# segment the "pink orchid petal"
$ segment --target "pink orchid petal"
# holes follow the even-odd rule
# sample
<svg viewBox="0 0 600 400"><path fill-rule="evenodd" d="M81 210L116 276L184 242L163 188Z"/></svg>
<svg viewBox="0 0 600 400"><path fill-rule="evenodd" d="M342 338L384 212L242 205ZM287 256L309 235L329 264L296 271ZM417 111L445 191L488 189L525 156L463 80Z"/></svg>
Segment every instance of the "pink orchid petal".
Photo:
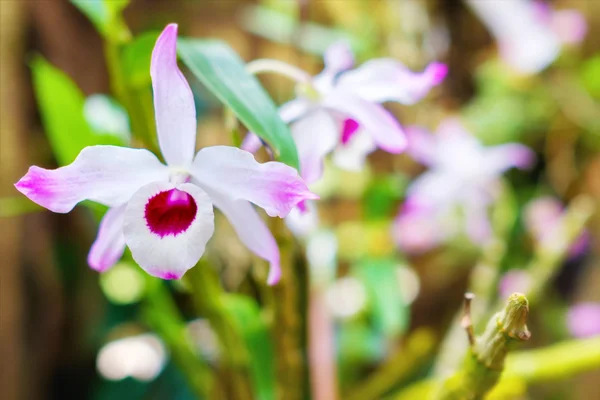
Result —
<svg viewBox="0 0 600 400"><path fill-rule="evenodd" d="M294 168L278 162L258 163L250 153L233 147L223 146L214 146L200 150L195 157L192 167L193 179L202 187L206 187L225 195L232 199L241 199L249 201L264 209L269 216L275 216L284 217L299 202L305 199L313 199L318 197L310 192Z"/></svg>
<svg viewBox="0 0 600 400"><path fill-rule="evenodd" d="M376 150L376 145L371 136L363 129L358 129L345 144L338 145L334 151L332 159L336 166L345 170L353 171L357 172L362 170L365 165L367 156L371 153Z"/></svg>
<svg viewBox="0 0 600 400"><path fill-rule="evenodd" d="M552 12L552 26L554 31L562 42L566 44L577 44L583 41L588 31L588 26L584 16L579 11L573 10L563 10L559 11Z"/></svg>
<svg viewBox="0 0 600 400"><path fill-rule="evenodd" d="M290 101L282 105L279 109L279 114L283 121L287 124L299 118L308 113L311 107L311 103L304 99L299 98ZM248 132L241 146L241 149L253 153L255 153L263 144L259 137L254 132Z"/></svg>
<svg viewBox="0 0 600 400"><path fill-rule="evenodd" d="M153 182L139 189L133 196L127 205L124 217L123 231L126 244L130 249L134 260L150 275L165 279L180 279L185 272L196 264L204 252L206 244L212 236L214 229L214 219L212 203L210 197L200 188L190 183L181 184L176 186L168 182ZM183 230L176 213L171 212L179 206L178 202L183 200L183 196L193 202L194 213ZM169 210L168 205L164 205L162 210L156 211L151 208L152 200L161 195L169 192L184 195L170 199L173 209ZM148 215L154 212L162 212L153 219ZM170 233L165 228L170 223L174 225ZM162 229L157 230L158 225Z"/></svg>
<svg viewBox="0 0 600 400"><path fill-rule="evenodd" d="M488 148L484 150L484 158L486 161L486 166L489 170L491 174L499 175L505 171L514 167L522 169L530 168L534 164L536 157L534 152L524 145L513 143L509 143Z"/></svg>
<svg viewBox="0 0 600 400"><path fill-rule="evenodd" d="M354 56L348 43L344 41L338 41L329 46L324 53L324 60L325 68L331 72L338 73L351 68L354 64Z"/></svg>
<svg viewBox="0 0 600 400"><path fill-rule="evenodd" d="M277 283L281 276L279 248L272 234L267 226L255 210L251 203L243 200L232 200L226 196L207 187L207 191L215 205L227 218L235 230L242 243L251 251L258 256L269 262L270 266L267 282L270 286Z"/></svg>
<svg viewBox="0 0 600 400"><path fill-rule="evenodd" d="M324 63L325 67L322 72L313 78L313 86L323 93L327 93L331 91L335 84L336 78L340 73L349 69L354 65L354 56L348 44L342 40L329 46L324 53Z"/></svg>
<svg viewBox="0 0 600 400"><path fill-rule="evenodd" d="M163 31L157 40L152 54L151 67L151 74L154 97L154 105L158 138L161 150L167 163L173 166L187 166L192 160L195 152L196 130L196 114L193 95L189 85L177 65L176 45L178 28L176 24L170 24Z"/></svg>
<svg viewBox="0 0 600 400"><path fill-rule="evenodd" d="M413 181L407 189L407 202L412 202L439 209L444 208L448 208L460 202L465 194L463 190L471 188L465 188L464 184L461 180L442 170L434 169L426 172L422 174Z"/></svg>
<svg viewBox="0 0 600 400"><path fill-rule="evenodd" d="M444 227L436 217L436 211L426 206L417 206L415 202L411 201L411 205L403 208L394 221L392 235L397 245L404 251L410 254L419 254L427 251L435 247L443 241L451 233L443 228Z"/></svg>
<svg viewBox="0 0 600 400"><path fill-rule="evenodd" d="M263 143L261 140L256 134L252 132L250 132L249 131L239 147L243 150L251 153L255 153L262 147Z"/></svg>
<svg viewBox="0 0 600 400"><path fill-rule="evenodd" d="M342 91L337 90L325 98L323 103L325 107L333 109L358 122L372 137L377 146L390 153L400 153L405 149L407 144L406 137L402 128L396 119L386 109L379 105Z"/></svg>
<svg viewBox="0 0 600 400"><path fill-rule="evenodd" d="M428 65L422 73L413 72L398 61L391 59L376 59L367 62L355 69L342 74L339 79L338 86L368 101L376 102L395 101L407 105L415 104L427 95L432 88L440 84L448 73L447 65L435 62Z"/></svg>
<svg viewBox="0 0 600 400"><path fill-rule="evenodd" d="M76 204L84 200L91 200L112 207L124 204L142 186L155 180L168 180L168 170L151 152L141 149L133 149L114 146L91 146L83 149L74 161L69 165L53 170L49 170L34 166L30 167L28 173L14 185L19 191L36 203L54 212L65 213L71 211Z"/></svg>
<svg viewBox="0 0 600 400"><path fill-rule="evenodd" d="M437 142L434 136L424 128L414 126L406 128L406 132L408 141L407 153L414 159L420 163L429 166L435 163L437 151Z"/></svg>
<svg viewBox="0 0 600 400"><path fill-rule="evenodd" d="M488 209L486 201L479 201L471 197L465 206L464 210L466 221L466 232L472 242L479 245L486 243L492 235L492 228L488 216Z"/></svg>
<svg viewBox="0 0 600 400"><path fill-rule="evenodd" d="M590 337L600 335L600 303L585 302L587 303L581 303L574 306L570 309L567 315L567 325L571 333L574 337L581 338Z"/></svg>
<svg viewBox="0 0 600 400"><path fill-rule="evenodd" d="M307 184L312 184L321 178L323 171L323 161L326 155L334 149L338 141L339 135L339 128L334 118L327 111L322 110L316 110L295 122L291 126L291 130L299 155L301 176Z"/></svg>
<svg viewBox="0 0 600 400"><path fill-rule="evenodd" d="M123 234L123 224L126 204L118 207L110 208L106 213L101 221L97 236L89 252L87 260L91 268L100 272L104 272L113 266L123 255L125 248L125 240Z"/></svg>
<svg viewBox="0 0 600 400"><path fill-rule="evenodd" d="M557 37L547 19L540 16L540 9L534 2L526 0L466 0L469 5L495 37L499 44L501 55L505 62L522 73L529 74L541 71L554 61L560 52L560 44Z"/></svg>

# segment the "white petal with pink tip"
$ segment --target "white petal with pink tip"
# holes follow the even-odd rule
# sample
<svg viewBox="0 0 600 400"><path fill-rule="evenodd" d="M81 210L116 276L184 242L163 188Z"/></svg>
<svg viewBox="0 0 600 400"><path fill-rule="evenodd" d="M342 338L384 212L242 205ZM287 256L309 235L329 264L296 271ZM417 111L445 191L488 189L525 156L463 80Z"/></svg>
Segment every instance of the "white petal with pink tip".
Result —
<svg viewBox="0 0 600 400"><path fill-rule="evenodd" d="M123 234L123 223L126 205L112 208L108 210L101 221L97 236L89 252L87 260L91 268L100 272L104 272L113 266L123 255L125 248L125 240Z"/></svg>
<svg viewBox="0 0 600 400"><path fill-rule="evenodd" d="M27 174L15 185L18 190L36 203L54 212L61 213L66 213L72 210L76 204L84 200L91 200L110 207L119 206L127 202L140 187L154 181L168 179L168 169L151 152L141 149L133 149L114 146L91 146L83 149L74 161L69 165L53 170L49 170L33 166L29 170Z"/></svg>
<svg viewBox="0 0 600 400"><path fill-rule="evenodd" d="M317 197L309 191L305 184L300 178L296 170L284 164L277 162L258 163L251 153L233 147L221 146L214 146L200 150L197 154L192 166L193 179L202 187L206 187L225 195L233 200L240 199L249 201L264 209L269 216L285 217L297 203L305 199L313 199Z"/></svg>

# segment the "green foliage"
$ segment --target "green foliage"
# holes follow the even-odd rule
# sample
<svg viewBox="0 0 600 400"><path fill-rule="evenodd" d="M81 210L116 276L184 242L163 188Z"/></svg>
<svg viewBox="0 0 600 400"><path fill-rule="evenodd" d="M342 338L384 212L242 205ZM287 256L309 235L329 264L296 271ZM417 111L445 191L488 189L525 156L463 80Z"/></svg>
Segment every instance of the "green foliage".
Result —
<svg viewBox="0 0 600 400"><path fill-rule="evenodd" d="M122 10L129 4L130 0L70 0L81 12L87 16L97 29L107 40L120 42L128 39L129 33L127 28L122 19L121 14Z"/></svg>
<svg viewBox="0 0 600 400"><path fill-rule="evenodd" d="M400 291L400 287L397 274L398 262L392 259L367 259L355 267L354 271L358 277L362 280L365 285L376 329L381 332L387 337L394 337L405 332L408 327L409 319L409 310L402 297Z"/></svg>
<svg viewBox="0 0 600 400"><path fill-rule="evenodd" d="M241 333L250 355L250 372L253 384L254 398L258 400L264 400L275 399L275 378L274 355L272 344L272 340L267 326L261 314L260 309L254 300L245 296L234 294L228 294L223 297L225 308L235 321L237 328Z"/></svg>
<svg viewBox="0 0 600 400"><path fill-rule="evenodd" d="M130 43L124 45L122 56L122 64L123 72L129 85L136 88L140 88L148 86L151 82L150 77L150 67L152 51L159 34L159 32L146 32L134 38Z"/></svg>
<svg viewBox="0 0 600 400"><path fill-rule="evenodd" d="M244 63L234 51L225 42L211 40L185 39L181 37L178 42L178 53L184 63L199 80L222 102L229 107L240 121L270 145L278 159L298 169L298 157L296 148L288 128L279 116L276 106L255 77L246 71Z"/></svg>
<svg viewBox="0 0 600 400"><path fill-rule="evenodd" d="M84 95L71 79L63 72L53 66L40 56L34 59L31 65L33 77L33 85L39 108L49 141L59 165L65 165L71 163L85 146L105 144L121 145L123 141L114 135L97 134L90 128L84 116Z"/></svg>

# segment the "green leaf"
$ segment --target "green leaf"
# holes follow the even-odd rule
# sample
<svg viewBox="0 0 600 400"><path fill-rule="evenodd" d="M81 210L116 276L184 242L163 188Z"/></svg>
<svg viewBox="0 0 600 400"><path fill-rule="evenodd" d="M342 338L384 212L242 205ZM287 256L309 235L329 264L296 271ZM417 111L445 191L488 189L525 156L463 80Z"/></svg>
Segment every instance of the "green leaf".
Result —
<svg viewBox="0 0 600 400"><path fill-rule="evenodd" d="M70 0L81 12L87 16L97 29L105 38L118 41L126 40L129 36L129 32L121 16L121 11L129 4L130 0Z"/></svg>
<svg viewBox="0 0 600 400"><path fill-rule="evenodd" d="M408 328L409 316L409 311L400 293L401 288L397 277L398 261L391 259L367 259L354 268L354 273L362 280L366 287L373 317L376 328L388 337L393 337L402 333Z"/></svg>
<svg viewBox="0 0 600 400"><path fill-rule="evenodd" d="M154 46L159 35L159 32L146 32L134 38L131 42L124 46L122 56L123 71L128 82L128 84L136 88L145 87L151 84L150 71L151 56Z"/></svg>
<svg viewBox="0 0 600 400"><path fill-rule="evenodd" d="M245 343L250 355L250 374L252 379L254 395L253 398L260 400L268 400L275 399L275 380L274 351L272 345L272 339L266 324L255 301L247 297L234 294L226 294L223 299L225 307L235 321L237 329L241 332Z"/></svg>
<svg viewBox="0 0 600 400"><path fill-rule="evenodd" d="M278 159L296 168L299 166L297 151L288 128L278 115L276 106L255 77L246 71L244 63L234 51L224 42L212 40L204 40L180 38L178 42L178 53L184 63L199 80L222 102L233 111L236 116L246 127L254 132L270 145Z"/></svg>
<svg viewBox="0 0 600 400"><path fill-rule="evenodd" d="M117 137L110 135L97 135L89 126L84 116L84 95L70 78L63 72L51 65L43 57L37 56L32 63L33 85L39 108L49 142L59 165L65 165L71 163L85 146L104 144L122 145L122 141Z"/></svg>

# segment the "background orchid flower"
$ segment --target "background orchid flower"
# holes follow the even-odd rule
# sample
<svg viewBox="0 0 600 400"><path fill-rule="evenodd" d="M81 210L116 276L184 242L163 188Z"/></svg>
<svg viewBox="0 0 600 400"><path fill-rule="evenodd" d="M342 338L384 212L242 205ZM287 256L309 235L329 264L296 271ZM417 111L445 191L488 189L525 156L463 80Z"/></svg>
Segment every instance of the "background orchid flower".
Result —
<svg viewBox="0 0 600 400"><path fill-rule="evenodd" d="M452 217L456 207L460 207L464 213L465 231L474 242L479 243L486 240L491 232L487 215L487 207L498 196L498 179L503 172L512 167L525 168L531 165L534 159L534 153L525 146L513 143L490 147L485 147L463 127L458 118L444 120L438 127L436 135L432 135L420 128L412 128L408 130L409 146L407 150L415 160L429 167L428 171L419 176L408 188L406 201L395 222L395 236L399 245L408 251L415 250L426 250L455 233L457 221ZM419 225L425 228L414 231L410 227L410 221L419 221ZM423 236L419 238L410 238L414 234ZM410 246L415 242L419 243L418 247Z"/></svg>
<svg viewBox="0 0 600 400"><path fill-rule="evenodd" d="M468 4L496 38L499 46L500 53L505 62L517 70L526 74L540 72L557 58L562 44L574 44L582 41L587 31L586 21L580 13L574 10L554 11L546 3L536 0L467 0Z"/></svg>
<svg viewBox="0 0 600 400"><path fill-rule="evenodd" d="M586 302L575 304L570 308L567 314L567 326L572 336L580 338L590 337L600 335L600 303Z"/></svg>
<svg viewBox="0 0 600 400"><path fill-rule="evenodd" d="M191 89L176 63L177 24L169 24L159 37L152 52L151 69L158 140L166 165L162 164L157 157L147 150L108 146L93 146L84 148L72 164L51 171L32 165L27 174L14 186L33 201L54 212L63 213L71 211L78 202L88 199L111 207L102 220L98 234L88 256L88 262L93 269L103 271L111 267L122 255L126 245L130 248L133 258L149 274L166 279L178 279L198 262L214 229L213 205L220 209L233 225L242 242L253 252L270 262L269 283L274 285L279 279L279 251L272 235L251 204L261 207L271 216L285 217L299 201L315 198L293 168L278 162L258 163L250 153L233 147L219 146L204 148L194 156L196 135L196 113Z"/></svg>
<svg viewBox="0 0 600 400"><path fill-rule="evenodd" d="M435 86L443 80L447 73L447 66L436 62L432 63L421 73L415 73L394 59L377 59L369 61L352 70L354 62L353 54L345 43L339 42L329 47L324 56L325 69L313 78L308 76L298 85L298 97L280 107L280 115L284 121L291 124L291 131L299 153L302 178L310 185L322 176L323 158L333 150L335 162L344 168L358 170L362 168L366 156L377 148L393 153L399 153L406 148L406 139L402 128L393 115L379 104L388 101L394 101L408 105L418 102ZM249 134L241 147L254 153L262 144L255 134Z"/></svg>
<svg viewBox="0 0 600 400"><path fill-rule="evenodd" d="M524 214L524 219L526 228L535 239L543 246L547 248L555 248L556 245L564 241L564 234L561 230L561 225L560 223L564 213L564 208L558 199L549 196L545 196L532 201L525 207ZM587 249L589 241L589 233L585 230L570 247L567 255L572 258L582 254Z"/></svg>

